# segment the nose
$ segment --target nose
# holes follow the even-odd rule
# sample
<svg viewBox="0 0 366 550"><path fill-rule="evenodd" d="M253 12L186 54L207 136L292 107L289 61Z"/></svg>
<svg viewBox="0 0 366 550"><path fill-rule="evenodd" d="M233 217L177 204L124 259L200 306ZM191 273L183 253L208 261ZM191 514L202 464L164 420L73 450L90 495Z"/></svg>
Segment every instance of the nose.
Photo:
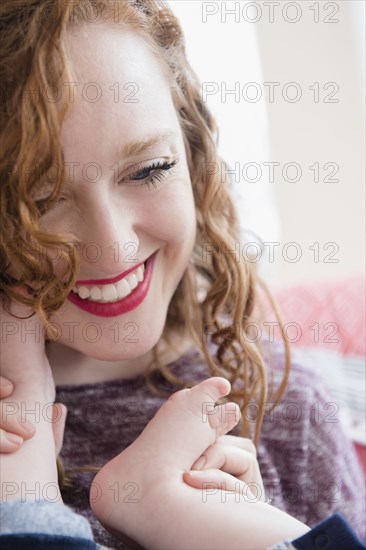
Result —
<svg viewBox="0 0 366 550"><path fill-rule="evenodd" d="M83 279L95 279L112 278L132 268L144 259L141 254L139 239L135 231L136 221L133 208L123 205L120 198L113 197L113 193L102 189L99 193L90 193L88 198L83 203L83 222L81 230L82 243L80 252L81 260L80 273Z"/></svg>

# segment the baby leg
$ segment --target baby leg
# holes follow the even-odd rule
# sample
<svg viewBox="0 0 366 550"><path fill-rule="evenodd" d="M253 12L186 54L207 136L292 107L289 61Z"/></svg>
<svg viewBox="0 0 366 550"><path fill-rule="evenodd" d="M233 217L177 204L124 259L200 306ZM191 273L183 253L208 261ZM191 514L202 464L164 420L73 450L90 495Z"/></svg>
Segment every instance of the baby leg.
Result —
<svg viewBox="0 0 366 550"><path fill-rule="evenodd" d="M213 377L190 389L178 391L164 404L134 443L102 468L94 479L90 499L91 508L101 523L117 537L127 542L136 541L145 548L174 549L265 548L289 536L302 534L307 528L286 514L262 502L239 498L235 491L223 488L202 490L191 487L184 483L183 475L208 446L213 444L218 436L230 431L240 418L240 409L233 403L227 403L213 407L218 399L228 394L230 390L230 383L221 377ZM263 524L270 528L270 533L263 529Z"/></svg>

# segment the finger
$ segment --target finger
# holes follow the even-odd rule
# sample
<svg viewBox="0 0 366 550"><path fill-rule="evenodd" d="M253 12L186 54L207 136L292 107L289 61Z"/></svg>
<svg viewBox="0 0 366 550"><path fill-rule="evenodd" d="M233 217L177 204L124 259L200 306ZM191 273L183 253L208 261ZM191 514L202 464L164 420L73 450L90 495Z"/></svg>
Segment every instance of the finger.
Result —
<svg viewBox="0 0 366 550"><path fill-rule="evenodd" d="M199 459L193 464L192 469L203 469L214 468L221 469L232 475L239 476L246 473L257 461L255 457L251 452L232 445L225 445L216 442L206 449ZM205 460L203 464L202 458Z"/></svg>
<svg viewBox="0 0 366 550"><path fill-rule="evenodd" d="M213 491L220 490L236 493L249 502L256 502L265 499L262 488L254 484L248 484L240 480L229 474L216 469L207 469L209 470L198 471L194 470L185 472L183 474L183 478L186 483L192 487L204 491L208 494Z"/></svg>
<svg viewBox="0 0 366 550"><path fill-rule="evenodd" d="M60 403L54 403L53 407L52 426L55 444L55 448L56 456L58 456L61 451L63 443L64 432L67 413L67 408L64 404Z"/></svg>
<svg viewBox="0 0 366 550"><path fill-rule="evenodd" d="M264 492L263 483L258 463L255 456L249 451L230 445L226 445L215 443L208 448L203 454L194 464L191 469L198 470L217 469L229 474L246 483L254 483L260 487L263 494ZM203 458L204 462L200 460Z"/></svg>
<svg viewBox="0 0 366 550"><path fill-rule="evenodd" d="M0 409L1 415L0 428L5 432L12 433L18 435L24 439L29 439L33 437L36 432L36 428L34 424L30 421L26 419L22 419L21 414L16 414L18 410L14 410L14 404L10 403L0 403Z"/></svg>
<svg viewBox="0 0 366 550"><path fill-rule="evenodd" d="M20 448L23 442L23 438L15 434L5 432L4 430L0 429L0 453L9 453L14 452Z"/></svg>
<svg viewBox="0 0 366 550"><path fill-rule="evenodd" d="M255 456L257 456L257 450L255 445L253 441L249 438L231 435L222 435L217 439L217 443L229 444L233 446L236 446L250 452Z"/></svg>
<svg viewBox="0 0 366 550"><path fill-rule="evenodd" d="M9 380L6 378L2 376L0 376L0 399L7 397L12 394L13 388L13 383Z"/></svg>
<svg viewBox="0 0 366 550"><path fill-rule="evenodd" d="M249 461L253 461L253 455L237 447L215 443L205 450L202 456L204 458L204 462L199 458L194 464L191 469L220 469L232 475L239 476L246 472L250 466Z"/></svg>

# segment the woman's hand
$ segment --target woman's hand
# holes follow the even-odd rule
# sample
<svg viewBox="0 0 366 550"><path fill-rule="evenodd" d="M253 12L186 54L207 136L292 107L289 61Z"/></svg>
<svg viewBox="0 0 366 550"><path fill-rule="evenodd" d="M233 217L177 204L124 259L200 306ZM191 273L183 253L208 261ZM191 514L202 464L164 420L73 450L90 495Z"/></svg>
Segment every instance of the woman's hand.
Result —
<svg viewBox="0 0 366 550"><path fill-rule="evenodd" d="M0 412L1 416L0 421L0 453L11 453L17 451L21 446L25 440L30 439L36 434L36 427L29 419L22 423L21 415L15 416L6 414L6 409L1 402L2 399L10 397L14 389L13 383L0 375ZM58 456L62 448L66 417L67 415L67 409L65 405L61 403L54 403L52 413L52 426L55 445L56 456Z"/></svg>
<svg viewBox="0 0 366 550"><path fill-rule="evenodd" d="M208 483L224 484L224 490L242 493L244 489L250 491L251 495L258 500L265 502L265 496L263 482L261 476L259 466L256 457L256 448L252 441L248 438L240 437L229 435L224 435L217 438L216 442L208 448L195 462L192 466L191 471L184 474L184 481L193 487L201 489ZM197 470L200 474L196 474Z"/></svg>

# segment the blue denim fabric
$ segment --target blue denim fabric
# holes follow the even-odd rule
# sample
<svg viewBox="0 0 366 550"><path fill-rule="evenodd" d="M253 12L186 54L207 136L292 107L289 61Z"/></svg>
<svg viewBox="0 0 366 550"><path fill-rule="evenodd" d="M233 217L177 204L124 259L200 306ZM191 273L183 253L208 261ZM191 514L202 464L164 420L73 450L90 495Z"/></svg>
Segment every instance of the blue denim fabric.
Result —
<svg viewBox="0 0 366 550"><path fill-rule="evenodd" d="M88 539L82 538L59 535L45 535L41 533L35 533L29 534L0 535L0 546L1 550L85 550L97 550L102 548L94 542Z"/></svg>
<svg viewBox="0 0 366 550"><path fill-rule="evenodd" d="M316 526L304 535L292 541L292 545L299 550L364 550L366 547L355 534L352 529L341 514L337 513Z"/></svg>
<svg viewBox="0 0 366 550"><path fill-rule="evenodd" d="M317 525L304 535L290 542L279 543L271 548L274 550L279 550L283 548L294 548L300 550L365 550L366 546L361 542L345 519L341 514L337 513ZM7 533L0 535L0 550L100 550L104 548L90 539L76 536L46 534L41 532L21 533L19 532L12 534ZM52 513L56 510L52 504L47 507ZM79 515L73 513L76 522ZM14 505L18 508L18 503Z"/></svg>

